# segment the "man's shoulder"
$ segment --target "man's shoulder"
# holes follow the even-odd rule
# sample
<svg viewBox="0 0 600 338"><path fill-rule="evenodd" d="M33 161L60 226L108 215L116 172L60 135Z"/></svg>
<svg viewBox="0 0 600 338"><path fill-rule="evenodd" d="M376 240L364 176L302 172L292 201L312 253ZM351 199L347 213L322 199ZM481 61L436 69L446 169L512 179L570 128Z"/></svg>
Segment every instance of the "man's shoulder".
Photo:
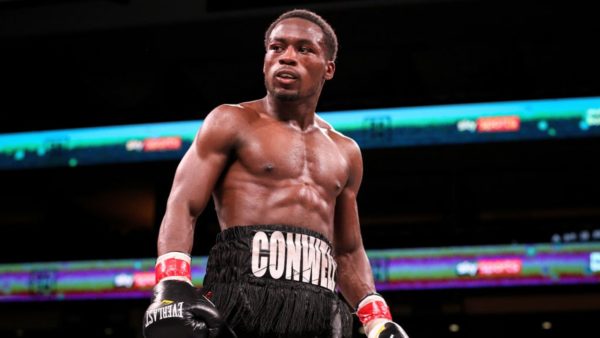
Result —
<svg viewBox="0 0 600 338"><path fill-rule="evenodd" d="M214 108L207 116L207 120L217 120L219 124L224 123L232 124L248 122L257 117L258 113L247 103L240 103L238 104L222 104Z"/></svg>
<svg viewBox="0 0 600 338"><path fill-rule="evenodd" d="M233 115L242 117L247 116L253 113L253 109L246 103L241 103L233 104L225 103L227 104L222 104L214 108L208 115Z"/></svg>
<svg viewBox="0 0 600 338"><path fill-rule="evenodd" d="M324 129L332 140L337 144L341 146L346 147L351 150L359 150L358 143L352 138L335 129L332 125L319 116L317 116L317 122L320 128Z"/></svg>

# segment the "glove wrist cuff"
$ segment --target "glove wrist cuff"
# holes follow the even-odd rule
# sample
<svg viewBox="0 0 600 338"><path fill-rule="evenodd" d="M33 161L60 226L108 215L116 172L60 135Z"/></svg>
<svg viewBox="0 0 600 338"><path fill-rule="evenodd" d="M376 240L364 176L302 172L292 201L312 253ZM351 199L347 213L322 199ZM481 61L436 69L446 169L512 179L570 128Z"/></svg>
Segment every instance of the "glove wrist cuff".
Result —
<svg viewBox="0 0 600 338"><path fill-rule="evenodd" d="M372 321L376 319L386 319L387 321L391 321L392 317L388 306L384 299L379 294L373 294L366 297L359 303L357 311L357 315L362 324L366 326Z"/></svg>
<svg viewBox="0 0 600 338"><path fill-rule="evenodd" d="M155 274L156 284L162 280L177 280L184 281L192 285L191 278L191 257L185 253L179 252L169 252L158 257L155 267Z"/></svg>

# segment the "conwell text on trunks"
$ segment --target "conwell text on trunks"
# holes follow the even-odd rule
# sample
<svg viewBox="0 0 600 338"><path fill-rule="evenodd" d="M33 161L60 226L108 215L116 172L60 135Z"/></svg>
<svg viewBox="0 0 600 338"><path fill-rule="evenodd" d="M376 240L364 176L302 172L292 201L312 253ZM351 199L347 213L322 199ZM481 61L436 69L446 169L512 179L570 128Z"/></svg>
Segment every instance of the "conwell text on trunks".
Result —
<svg viewBox="0 0 600 338"><path fill-rule="evenodd" d="M323 287L335 291L335 274L337 265L331 253L331 248L327 242L309 235L294 233L283 233L279 231L273 231L270 237L264 231L258 231L253 235L251 267L254 277L269 277L277 280L281 279L299 281Z"/></svg>

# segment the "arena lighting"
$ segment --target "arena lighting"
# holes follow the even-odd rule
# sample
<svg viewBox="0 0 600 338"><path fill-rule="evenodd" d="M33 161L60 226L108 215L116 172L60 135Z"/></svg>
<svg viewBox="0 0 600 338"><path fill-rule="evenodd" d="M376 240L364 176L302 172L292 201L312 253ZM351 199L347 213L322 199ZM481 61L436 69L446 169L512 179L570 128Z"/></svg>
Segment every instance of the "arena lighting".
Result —
<svg viewBox="0 0 600 338"><path fill-rule="evenodd" d="M448 329L450 330L448 331L455 333L459 331L460 331L460 326L458 324L452 323L454 324L450 324Z"/></svg>
<svg viewBox="0 0 600 338"><path fill-rule="evenodd" d="M600 271L590 271L590 254L600 252L600 241L586 243L501 245L430 248L374 250L367 251L378 290L391 291L426 289L477 288L553 285L569 285L600 284ZM154 269L156 258L138 259L6 264L0 265L0 302L73 300L90 299L149 298L155 280ZM206 269L207 256L192 258L192 278L195 285L201 286ZM458 269L467 262L471 268Z"/></svg>
<svg viewBox="0 0 600 338"><path fill-rule="evenodd" d="M538 140L554 138L600 137L600 97L575 98L464 104L434 106L406 107L326 112L318 113L336 129L354 139L364 149L375 148L408 147L428 145L515 141L520 140ZM0 135L0 170L103 164L108 163L173 160L180 159L191 143L202 120L159 123L15 133Z"/></svg>

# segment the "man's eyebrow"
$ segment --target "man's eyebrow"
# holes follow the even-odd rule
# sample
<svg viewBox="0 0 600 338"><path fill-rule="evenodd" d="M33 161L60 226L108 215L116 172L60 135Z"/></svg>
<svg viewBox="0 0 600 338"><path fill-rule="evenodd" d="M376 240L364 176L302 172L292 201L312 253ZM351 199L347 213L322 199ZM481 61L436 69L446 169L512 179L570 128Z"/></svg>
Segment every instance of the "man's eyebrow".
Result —
<svg viewBox="0 0 600 338"><path fill-rule="evenodd" d="M308 44L315 45L315 42L309 39L293 39L293 38L291 39L295 42L293 43ZM276 42L289 43L290 38L278 37L274 37L276 38L271 38L269 42Z"/></svg>

